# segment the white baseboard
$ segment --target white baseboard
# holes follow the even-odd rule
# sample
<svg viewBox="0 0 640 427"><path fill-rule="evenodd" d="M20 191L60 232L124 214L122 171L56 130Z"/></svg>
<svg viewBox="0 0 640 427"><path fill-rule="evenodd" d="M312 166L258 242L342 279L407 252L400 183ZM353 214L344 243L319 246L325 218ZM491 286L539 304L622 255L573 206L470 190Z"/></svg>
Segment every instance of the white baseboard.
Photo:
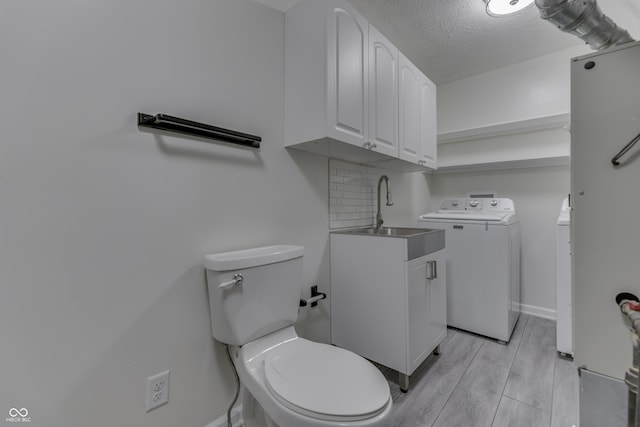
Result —
<svg viewBox="0 0 640 427"><path fill-rule="evenodd" d="M521 313L553 320L557 320L557 314L556 310L546 308L542 307L525 304L520 304L520 311Z"/></svg>
<svg viewBox="0 0 640 427"><path fill-rule="evenodd" d="M242 409L242 405L238 405L238 406L232 409L231 415L231 419L233 427L241 427L244 425L241 416ZM223 415L204 427L227 427L227 413L223 414Z"/></svg>

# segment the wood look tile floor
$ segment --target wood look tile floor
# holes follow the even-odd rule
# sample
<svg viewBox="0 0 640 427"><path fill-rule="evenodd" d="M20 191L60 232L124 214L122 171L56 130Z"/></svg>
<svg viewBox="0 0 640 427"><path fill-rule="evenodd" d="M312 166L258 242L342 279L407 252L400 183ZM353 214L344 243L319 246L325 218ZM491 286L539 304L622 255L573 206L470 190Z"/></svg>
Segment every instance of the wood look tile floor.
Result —
<svg viewBox="0 0 640 427"><path fill-rule="evenodd" d="M555 321L521 314L509 344L504 345L492 340L457 330L449 329L447 338L441 345L440 356L431 356L412 377L408 393L402 393L398 388L396 374L381 367L382 371L389 380L395 409L397 427L421 426L458 427L492 426L497 427L570 427L578 425L578 375L572 361L560 357L556 351L556 338Z"/></svg>

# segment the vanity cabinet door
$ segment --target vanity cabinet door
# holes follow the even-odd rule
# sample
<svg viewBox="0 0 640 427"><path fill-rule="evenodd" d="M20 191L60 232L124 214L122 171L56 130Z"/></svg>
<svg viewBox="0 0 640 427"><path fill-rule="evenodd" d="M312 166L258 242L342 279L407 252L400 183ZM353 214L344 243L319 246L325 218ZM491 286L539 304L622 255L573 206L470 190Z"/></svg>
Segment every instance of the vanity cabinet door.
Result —
<svg viewBox="0 0 640 427"><path fill-rule="evenodd" d="M407 280L408 290L407 294L408 300L407 319L408 323L407 360L408 372L409 374L413 372L427 356L431 350L430 346L431 344L429 335L429 309L430 305L429 298L429 285L427 277L428 256L424 256L407 262Z"/></svg>
<svg viewBox="0 0 640 427"><path fill-rule="evenodd" d="M406 262L407 292L407 359L408 373L412 373L428 356L431 351L435 349L446 336L447 332L446 305L446 278L445 251L441 250L425 256Z"/></svg>
<svg viewBox="0 0 640 427"><path fill-rule="evenodd" d="M433 278L428 281L429 293L429 306L428 310L429 314L429 347L434 350L447 335L447 314L446 291L446 260L445 251L442 250L430 255L430 259L435 267L436 271L432 274Z"/></svg>

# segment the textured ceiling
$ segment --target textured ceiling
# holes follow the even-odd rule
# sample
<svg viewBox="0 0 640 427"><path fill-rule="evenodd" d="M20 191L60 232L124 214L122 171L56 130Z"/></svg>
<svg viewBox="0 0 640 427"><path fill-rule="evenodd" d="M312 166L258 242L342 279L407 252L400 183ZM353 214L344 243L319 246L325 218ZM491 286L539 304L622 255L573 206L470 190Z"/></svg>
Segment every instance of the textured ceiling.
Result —
<svg viewBox="0 0 640 427"><path fill-rule="evenodd" d="M537 8L533 4L519 12L503 17L491 17L486 14L484 0L347 0L357 9L413 62L438 85L446 83L582 44L579 38L559 31L551 24L540 19ZM640 0L597 0L601 10L636 39L640 39ZM298 0L253 0L286 12Z"/></svg>
<svg viewBox="0 0 640 427"><path fill-rule="evenodd" d="M504 17L491 17L486 14L484 0L348 0L357 9L393 43L437 84L442 84L536 57L583 44L579 38L562 32L540 18L537 8L533 4L519 12ZM625 27L636 39L640 33L640 10L637 0L599 0L599 4L604 13L610 16L623 28L625 23L632 27Z"/></svg>

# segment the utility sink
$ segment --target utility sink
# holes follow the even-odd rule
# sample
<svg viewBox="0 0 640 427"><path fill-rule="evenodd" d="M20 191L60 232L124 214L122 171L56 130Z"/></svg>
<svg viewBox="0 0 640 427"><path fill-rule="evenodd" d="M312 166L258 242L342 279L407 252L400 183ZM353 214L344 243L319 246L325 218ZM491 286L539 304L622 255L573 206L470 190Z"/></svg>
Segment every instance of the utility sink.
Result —
<svg viewBox="0 0 640 427"><path fill-rule="evenodd" d="M378 228L372 227L365 228L360 228L356 229L344 230L345 233L354 234L372 235L376 235L394 237L405 237L414 235L427 233L433 231L438 231L440 230L417 228L400 228L382 227ZM338 231L339 234L342 231Z"/></svg>
<svg viewBox="0 0 640 427"><path fill-rule="evenodd" d="M333 231L332 234L343 234L357 236L364 236L378 238L382 237L391 238L400 238L406 240L407 248L407 255L409 260L438 251L445 247L445 237L444 230L439 229L419 228L389 227L382 227L380 228L370 227L361 228Z"/></svg>

